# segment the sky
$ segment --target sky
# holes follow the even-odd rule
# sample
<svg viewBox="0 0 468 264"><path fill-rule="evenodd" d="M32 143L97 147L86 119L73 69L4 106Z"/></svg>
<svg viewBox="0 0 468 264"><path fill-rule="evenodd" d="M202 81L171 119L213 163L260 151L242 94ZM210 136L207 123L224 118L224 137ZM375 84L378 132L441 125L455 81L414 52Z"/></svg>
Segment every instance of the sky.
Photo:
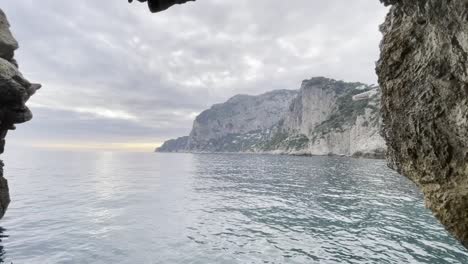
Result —
<svg viewBox="0 0 468 264"><path fill-rule="evenodd" d="M189 134L194 119L200 112L237 94L257 94L276 89L299 89L302 80L317 76L375 84L377 80L374 68L378 58L381 35L377 28L384 20L387 9L376 0L200 0L176 6L162 13L151 14L144 3L135 2L130 4L125 0L90 0L70 1L48 0L4 0L1 7L8 16L13 34L21 46L15 55L26 78L33 82L41 83L43 87L28 103L35 116L31 122L19 125L17 130L10 133L7 140L8 147L24 147L97 150L151 151L165 140Z"/></svg>

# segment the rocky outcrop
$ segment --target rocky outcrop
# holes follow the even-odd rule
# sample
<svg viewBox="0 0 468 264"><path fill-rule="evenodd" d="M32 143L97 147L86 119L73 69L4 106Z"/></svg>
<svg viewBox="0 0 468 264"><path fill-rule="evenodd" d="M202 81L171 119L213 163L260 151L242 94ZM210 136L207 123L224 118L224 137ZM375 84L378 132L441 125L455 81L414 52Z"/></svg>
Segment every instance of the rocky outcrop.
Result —
<svg viewBox="0 0 468 264"><path fill-rule="evenodd" d="M34 94L36 90L40 88L40 84L33 84L26 80L19 71L17 62L14 59L14 51L18 48L18 44L9 30L10 26L3 11L0 9L0 154L4 153L5 140L8 130L15 129L15 124L22 123L30 120L32 117L31 111L25 105L26 101ZM4 215L10 201L8 185L7 181L3 176L3 168L4 164L0 160L0 219Z"/></svg>
<svg viewBox="0 0 468 264"><path fill-rule="evenodd" d="M360 156L382 158L385 153L385 143L380 134L381 120L379 111L380 97L380 88L358 83L351 83L318 77L303 82L299 95L294 101L285 120L285 124L280 130L284 134L288 135L286 139L274 148L290 154L327 155ZM297 138L302 138L302 144L289 144L297 140Z"/></svg>
<svg viewBox="0 0 468 264"><path fill-rule="evenodd" d="M263 134L279 122L284 116L291 102L297 96L297 91L283 90L278 90L256 96L244 95L236 95L223 104L218 104L203 112L195 119L188 141L188 149L192 151L215 152L234 152L247 151L251 144L247 145L245 140L242 142L234 137L254 133Z"/></svg>
<svg viewBox="0 0 468 264"><path fill-rule="evenodd" d="M183 136L185 137L179 137L179 138L166 141L162 146L156 149L157 152L186 152L188 148L189 137L187 136Z"/></svg>
<svg viewBox="0 0 468 264"><path fill-rule="evenodd" d="M378 87L374 87L359 83L348 83L320 77L303 81L300 91L280 90L274 91L257 96L237 95L222 104L215 105L210 109L205 111L196 118L190 136L168 141L161 147L156 150L159 152L245 152L302 155L341 155L348 156L382 158L385 152L385 142L379 133L381 124L379 115L380 91Z"/></svg>
<svg viewBox="0 0 468 264"><path fill-rule="evenodd" d="M174 5L178 4L182 4L191 1L196 1L194 0L138 0L136 1L143 2L147 2L149 7L150 11L154 13L163 11ZM133 0L128 0L130 4L131 2L132 4Z"/></svg>
<svg viewBox="0 0 468 264"><path fill-rule="evenodd" d="M276 126L285 116L291 103L298 93L297 91L285 90L277 90L256 96L244 95L236 95L224 103L215 105L200 114L195 120L193 124L193 128L189 136L167 141L159 148L155 151L162 152L256 152L260 151L258 147L259 144L268 140L272 128Z"/></svg>
<svg viewBox="0 0 468 264"><path fill-rule="evenodd" d="M468 0L441 1L437 0L395 0L383 2L393 5L381 29L384 35L381 47L381 56L377 69L383 96L382 106L384 125L383 133L388 144L390 166L394 168L414 181L424 191L427 206L434 212L436 217L468 248L468 60Z"/></svg>

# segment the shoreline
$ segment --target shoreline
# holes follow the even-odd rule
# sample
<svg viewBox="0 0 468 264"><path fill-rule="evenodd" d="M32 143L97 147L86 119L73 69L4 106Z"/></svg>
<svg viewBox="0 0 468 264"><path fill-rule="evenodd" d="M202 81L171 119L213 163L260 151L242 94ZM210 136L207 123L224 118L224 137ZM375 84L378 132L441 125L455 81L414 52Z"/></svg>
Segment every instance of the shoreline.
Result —
<svg viewBox="0 0 468 264"><path fill-rule="evenodd" d="M192 151L179 151L175 152L163 151L155 151L152 153L158 153L181 154L237 154L264 155L290 156L303 157L337 157L357 159L381 160L386 160L386 154L366 153L356 155L356 153L352 155L336 154L331 153L322 155L306 153L298 153L276 152L214 152Z"/></svg>

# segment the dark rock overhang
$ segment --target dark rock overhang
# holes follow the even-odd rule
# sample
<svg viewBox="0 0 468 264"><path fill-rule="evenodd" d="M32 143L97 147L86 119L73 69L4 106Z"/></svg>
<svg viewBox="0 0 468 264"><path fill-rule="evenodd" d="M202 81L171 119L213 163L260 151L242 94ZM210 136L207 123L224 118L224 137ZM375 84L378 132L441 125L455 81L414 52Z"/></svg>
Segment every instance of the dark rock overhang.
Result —
<svg viewBox="0 0 468 264"><path fill-rule="evenodd" d="M160 12L166 10L172 6L176 4L183 4L190 1L196 1L194 0L138 0L136 1L143 2L148 2L148 6L151 12L156 13L156 12ZM128 0L130 4L131 2L132 4L133 0Z"/></svg>

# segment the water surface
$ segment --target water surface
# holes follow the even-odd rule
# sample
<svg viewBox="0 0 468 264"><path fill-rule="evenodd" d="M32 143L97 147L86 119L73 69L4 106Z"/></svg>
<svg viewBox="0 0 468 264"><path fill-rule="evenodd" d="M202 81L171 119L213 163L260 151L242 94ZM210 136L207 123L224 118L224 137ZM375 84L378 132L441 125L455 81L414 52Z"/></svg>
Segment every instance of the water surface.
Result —
<svg viewBox="0 0 468 264"><path fill-rule="evenodd" d="M452 238L424 207L422 196L411 182L386 168L385 163L381 161L326 157L300 157L257 155L201 155L179 154L127 153L13 152L5 156L7 166L6 171L10 183L12 202L6 216L0 223L3 228L2 260L7 263L126 263L130 264L177 263L430 263L468 263L468 252Z"/></svg>

